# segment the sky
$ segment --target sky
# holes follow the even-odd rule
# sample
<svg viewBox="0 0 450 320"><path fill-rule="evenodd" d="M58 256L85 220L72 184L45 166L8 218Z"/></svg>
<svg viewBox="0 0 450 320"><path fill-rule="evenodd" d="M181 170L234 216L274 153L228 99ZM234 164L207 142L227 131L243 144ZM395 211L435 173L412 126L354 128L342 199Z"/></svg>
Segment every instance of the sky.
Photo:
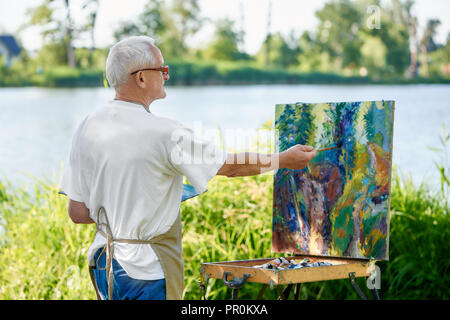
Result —
<svg viewBox="0 0 450 320"><path fill-rule="evenodd" d="M202 16L214 20L227 17L236 21L236 26L240 28L242 19L242 11L244 16L245 44L245 51L252 54L257 52L266 34L267 28L267 12L269 0L199 0ZM317 24L314 12L322 7L327 0L273 0L271 14L271 32L280 32L287 37L292 30L297 36L306 30L313 30ZM110 46L114 42L113 33L119 23L135 19L142 10L147 0L100 0L96 32L97 46L102 47ZM444 43L450 31L450 19L447 15L450 11L450 0L416 0L414 11L419 20L419 30L424 28L426 21L431 18L439 18L441 22L436 39L438 43ZM41 0L0 0L0 33L15 33L19 26L27 20L26 9L41 4ZM27 50L38 50L41 45L41 38L38 27L25 29L21 34L22 43ZM214 30L212 22L208 22L197 35L187 42L192 45L197 46L205 45L210 40ZM83 15L80 9L85 0L71 0L71 5L75 22L82 21ZM74 45L90 45L80 41Z"/></svg>

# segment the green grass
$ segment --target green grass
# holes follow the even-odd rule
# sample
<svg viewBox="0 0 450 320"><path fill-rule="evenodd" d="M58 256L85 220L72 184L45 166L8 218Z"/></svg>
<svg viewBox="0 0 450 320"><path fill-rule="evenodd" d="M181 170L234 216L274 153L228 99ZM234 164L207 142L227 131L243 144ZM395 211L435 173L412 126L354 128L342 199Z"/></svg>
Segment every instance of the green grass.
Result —
<svg viewBox="0 0 450 320"><path fill-rule="evenodd" d="M54 183L37 180L31 190L0 183L0 220L3 230L0 240L0 299L95 299L87 269L87 251L94 236L94 225L74 225L67 215L67 199L57 194L58 186ZM210 183L208 193L182 203L183 239L183 253L185 268L185 299L201 299L201 291L197 283L200 279L200 263L233 260L262 258L281 255L271 253L272 202L273 175L231 179L216 176ZM440 195L432 192L424 185L415 188L409 180L402 181L395 175L392 182L390 237L390 261L377 263L381 268L382 279L380 293L383 299L449 299L449 247L450 239L448 207L444 204ZM358 299L348 279L302 284L300 299ZM218 280L211 279L208 283L207 294L209 299L229 299L232 293ZM239 293L239 299L255 299L262 284L247 284ZM276 299L276 290L267 289L264 299ZM368 294L364 279L358 278L359 285Z"/></svg>

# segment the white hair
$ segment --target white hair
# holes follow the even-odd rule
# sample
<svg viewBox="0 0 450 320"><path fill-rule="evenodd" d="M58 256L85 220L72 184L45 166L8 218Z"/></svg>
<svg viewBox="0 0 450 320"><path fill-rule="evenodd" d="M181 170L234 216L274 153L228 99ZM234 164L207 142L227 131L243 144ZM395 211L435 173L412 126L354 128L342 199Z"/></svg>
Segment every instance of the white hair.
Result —
<svg viewBox="0 0 450 320"><path fill-rule="evenodd" d="M152 66L155 62L155 58L150 48L154 43L154 39L147 36L132 36L120 41L111 47L106 62L106 77L110 85L116 89L125 83L130 73L142 68L148 67L149 63Z"/></svg>

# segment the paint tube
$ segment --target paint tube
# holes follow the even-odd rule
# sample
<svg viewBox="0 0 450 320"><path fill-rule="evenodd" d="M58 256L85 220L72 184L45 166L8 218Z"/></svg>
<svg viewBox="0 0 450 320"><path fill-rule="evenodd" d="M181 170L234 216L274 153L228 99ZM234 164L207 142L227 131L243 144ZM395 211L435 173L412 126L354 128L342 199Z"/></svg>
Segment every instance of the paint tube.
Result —
<svg viewBox="0 0 450 320"><path fill-rule="evenodd" d="M331 266L333 264L326 262L315 262L311 263L309 259L306 258L301 260L299 259L293 259L290 261L282 257L281 258L277 258L271 261L261 265L254 266L254 268L273 269L277 270L294 269L299 269L309 267Z"/></svg>

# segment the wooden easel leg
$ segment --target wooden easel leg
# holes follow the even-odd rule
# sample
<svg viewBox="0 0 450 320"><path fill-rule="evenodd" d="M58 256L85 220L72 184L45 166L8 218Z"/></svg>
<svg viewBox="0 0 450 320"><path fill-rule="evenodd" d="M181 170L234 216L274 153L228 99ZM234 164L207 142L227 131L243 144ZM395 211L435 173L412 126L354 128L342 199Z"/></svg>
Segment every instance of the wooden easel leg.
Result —
<svg viewBox="0 0 450 320"><path fill-rule="evenodd" d="M276 287L277 291L279 295L277 299L278 300L286 300L286 298L284 296L282 289L280 285L279 285L277 286Z"/></svg>
<svg viewBox="0 0 450 320"><path fill-rule="evenodd" d="M205 283L201 281L197 281L198 284L201 290L202 298L202 300L207 300L206 295L206 287L208 280L206 280L206 283Z"/></svg>
<svg viewBox="0 0 450 320"><path fill-rule="evenodd" d="M288 300L293 284L290 284L286 286L286 287L282 292L281 287L282 286L277 286L277 288L279 295L278 300Z"/></svg>
<svg viewBox="0 0 450 320"><path fill-rule="evenodd" d="M372 294L375 300L380 300L380 298L378 292L376 288L372 289L371 290Z"/></svg>
<svg viewBox="0 0 450 320"><path fill-rule="evenodd" d="M235 288L233 289L232 290L232 300L237 300L238 294L238 290L240 290Z"/></svg>
<svg viewBox="0 0 450 320"><path fill-rule="evenodd" d="M286 298L287 301L289 298L290 293L293 286L293 284L289 284L285 289L283 292L283 294Z"/></svg>
<svg viewBox="0 0 450 320"><path fill-rule="evenodd" d="M361 300L368 300L367 298L361 290L357 284L355 280L355 273L351 272L349 275L351 283L357 294Z"/></svg>
<svg viewBox="0 0 450 320"><path fill-rule="evenodd" d="M298 300L299 295L300 291L300 285L302 284L298 283L297 282L294 292L294 300Z"/></svg>
<svg viewBox="0 0 450 320"><path fill-rule="evenodd" d="M265 291L268 286L267 284L263 284L263 285L257 297L257 300L262 300L262 297Z"/></svg>

